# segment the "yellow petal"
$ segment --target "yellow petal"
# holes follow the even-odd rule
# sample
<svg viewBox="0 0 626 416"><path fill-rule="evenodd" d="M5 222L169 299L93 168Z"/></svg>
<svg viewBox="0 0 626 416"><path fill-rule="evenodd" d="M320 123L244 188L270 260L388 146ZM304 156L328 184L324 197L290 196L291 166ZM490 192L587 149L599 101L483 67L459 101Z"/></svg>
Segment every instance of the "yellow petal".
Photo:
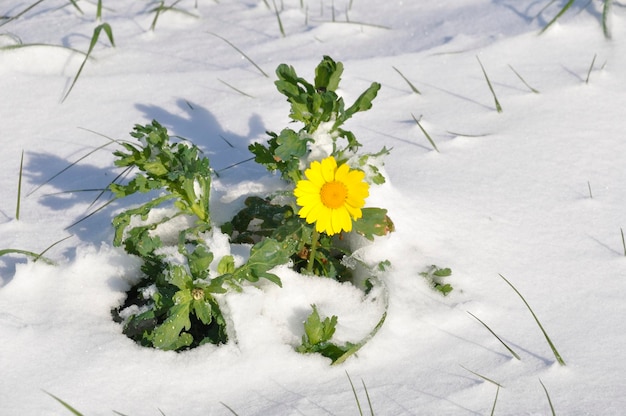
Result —
<svg viewBox="0 0 626 416"><path fill-rule="evenodd" d="M335 177L335 173L337 166L336 159L331 156L326 158L321 161L321 173L323 177L325 182L329 182L334 181Z"/></svg>

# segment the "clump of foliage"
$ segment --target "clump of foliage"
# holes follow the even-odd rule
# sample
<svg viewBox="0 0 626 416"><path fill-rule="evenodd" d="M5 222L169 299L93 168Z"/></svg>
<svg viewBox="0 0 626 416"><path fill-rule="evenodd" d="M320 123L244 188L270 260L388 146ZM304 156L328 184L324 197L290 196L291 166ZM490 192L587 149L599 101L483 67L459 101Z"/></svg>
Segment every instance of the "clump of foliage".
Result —
<svg viewBox="0 0 626 416"><path fill-rule="evenodd" d="M454 289L449 283L444 283L444 278L451 276L452 272L450 268L440 268L434 265L428 267L425 271L419 273L419 275L425 278L429 283L433 289L437 291L446 296Z"/></svg>
<svg viewBox="0 0 626 416"><path fill-rule="evenodd" d="M129 291L126 302L113 312L114 318L124 324L124 333L140 344L165 350L181 350L209 343L220 344L228 341L228 317L224 315L220 304L223 294L262 279L281 285L281 280L271 269L287 263L297 272L354 283L367 292L379 282L373 269L368 278L357 281L354 275L355 267L368 268L354 254L347 234L356 234L369 241L393 231L393 225L385 209L370 207L351 207L340 228L325 228L316 222L335 216L336 206L322 207L328 216L315 221L301 214L302 204L295 191L321 160L337 168L337 179L332 186L344 191L340 204L354 203L352 189L343 189L342 175L351 178L350 186L357 186L364 203L370 184L384 183L379 159L389 152L384 148L376 153L359 153L360 145L353 133L343 127L343 123L357 113L369 109L381 85L374 83L348 108L336 92L344 66L325 56L318 66L313 84L298 76L292 67L279 65L276 86L291 104L291 118L303 124L298 132L288 127L277 134L270 132L267 144L256 143L250 146L256 161L271 171L278 171L284 182L284 189L264 197L251 196L231 220L218 227L212 223L209 203L212 173L209 161L195 145L186 141L173 141L166 129L156 121L144 126L137 125L131 134L139 143L122 142L123 149L115 152L117 167L136 170L135 176L125 184L111 184L110 189L118 199L139 193L155 196L144 203L119 213L113 220L115 230L114 245L123 247L125 251L142 259L143 278ZM320 353L335 362L341 362L358 350L368 339L340 346L331 341L337 322L336 316L322 320L315 307L305 323L305 336L297 351ZM249 256L242 261L229 254L215 255L212 246L218 238L229 238L227 245L244 245L249 248ZM322 190L316 200L335 195ZM385 318L384 314L370 336L380 328ZM178 235L171 236L173 227Z"/></svg>

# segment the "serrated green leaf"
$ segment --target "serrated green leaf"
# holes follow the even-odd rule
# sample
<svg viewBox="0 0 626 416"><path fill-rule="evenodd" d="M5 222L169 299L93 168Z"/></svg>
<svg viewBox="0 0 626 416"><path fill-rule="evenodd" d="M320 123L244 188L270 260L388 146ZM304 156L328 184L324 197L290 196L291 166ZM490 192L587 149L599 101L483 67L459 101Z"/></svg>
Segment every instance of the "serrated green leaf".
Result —
<svg viewBox="0 0 626 416"><path fill-rule="evenodd" d="M275 150L275 155L283 161L288 161L295 158L298 159L307 154L307 141L309 140L303 138L294 131L290 129L284 129L277 138L277 142L278 146Z"/></svg>
<svg viewBox="0 0 626 416"><path fill-rule="evenodd" d="M233 273L235 269L234 257L231 255L227 255L223 257L222 258L218 264L217 269L218 273L221 275L229 273Z"/></svg>
<svg viewBox="0 0 626 416"><path fill-rule="evenodd" d="M174 305L170 310L168 318L159 326L155 329L152 335L152 341L155 348L166 350L179 349L181 346L190 345L193 339L189 340L190 334L183 335L181 333L183 329L188 330L192 326L189 318L190 306L190 302Z"/></svg>
<svg viewBox="0 0 626 416"><path fill-rule="evenodd" d="M343 64L340 62L336 62L328 56L324 56L323 59L317 67L315 71L315 88L319 91L335 91L338 87L343 71Z"/></svg>
<svg viewBox="0 0 626 416"><path fill-rule="evenodd" d="M212 312L210 304L203 299L201 300L194 300L192 306L195 314L197 318L205 324L208 325L212 322Z"/></svg>
<svg viewBox="0 0 626 416"><path fill-rule="evenodd" d="M362 208L362 217L357 220L353 223L353 230L370 240L374 240L374 236L382 236L394 231L394 226L392 221L387 215L387 210L385 209L369 207L371 208Z"/></svg>
<svg viewBox="0 0 626 416"><path fill-rule="evenodd" d="M214 258L213 253L204 245L200 244L195 247L193 252L188 256L188 260L189 268L194 279L205 279L208 275L209 271L209 267L212 262Z"/></svg>

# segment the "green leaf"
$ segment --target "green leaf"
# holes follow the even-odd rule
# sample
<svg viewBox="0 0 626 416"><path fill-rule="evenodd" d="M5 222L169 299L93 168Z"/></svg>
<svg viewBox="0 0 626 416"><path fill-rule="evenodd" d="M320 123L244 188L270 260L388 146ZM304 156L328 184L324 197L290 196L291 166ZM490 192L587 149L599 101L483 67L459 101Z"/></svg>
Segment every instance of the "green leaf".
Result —
<svg viewBox="0 0 626 416"><path fill-rule="evenodd" d="M208 325L212 322L212 314L211 305L203 299L201 300L193 300L193 310L197 318L205 324Z"/></svg>
<svg viewBox="0 0 626 416"><path fill-rule="evenodd" d="M181 331L190 329L191 323L189 317L190 307L190 302L174 305L170 310L168 318L158 327L154 331L152 335L153 347L165 350L171 350L180 348L183 346L190 345L193 339L189 334L181 334Z"/></svg>
<svg viewBox="0 0 626 416"><path fill-rule="evenodd" d="M305 337L303 340L311 345L316 345L330 340L334 334L338 319L337 316L327 317L322 321L315 305L311 305L313 311L304 323Z"/></svg>
<svg viewBox="0 0 626 416"><path fill-rule="evenodd" d="M387 215L387 210L385 209L371 207L371 208L362 208L362 217L357 220L353 223L353 230L370 240L374 240L374 236L383 236L395 230L392 220Z"/></svg>
<svg viewBox="0 0 626 416"><path fill-rule="evenodd" d="M338 87L343 70L343 64L340 62L336 62L328 56L324 56L322 61L317 67L315 71L315 87L317 91L335 91Z"/></svg>
<svg viewBox="0 0 626 416"><path fill-rule="evenodd" d="M220 275L233 273L235 269L234 257L231 255L227 255L223 257L222 258L218 264L217 269L217 270Z"/></svg>
<svg viewBox="0 0 626 416"><path fill-rule="evenodd" d="M213 253L211 253L205 245L200 244L195 247L193 252L188 256L188 262L190 271L193 278L198 279L204 279L208 277L209 271L209 267L212 262L214 258Z"/></svg>
<svg viewBox="0 0 626 416"><path fill-rule="evenodd" d="M307 143L309 140L301 137L294 131L290 129L284 129L277 138L277 142L278 146L275 151L275 156L284 161L288 161L292 159L298 159L307 154Z"/></svg>
<svg viewBox="0 0 626 416"><path fill-rule="evenodd" d="M352 106L348 108L345 112L341 117L335 124L337 126L349 119L353 115L358 112L369 110L372 106L372 101L376 98L377 94L381 87L381 83L373 82L367 90L360 95Z"/></svg>

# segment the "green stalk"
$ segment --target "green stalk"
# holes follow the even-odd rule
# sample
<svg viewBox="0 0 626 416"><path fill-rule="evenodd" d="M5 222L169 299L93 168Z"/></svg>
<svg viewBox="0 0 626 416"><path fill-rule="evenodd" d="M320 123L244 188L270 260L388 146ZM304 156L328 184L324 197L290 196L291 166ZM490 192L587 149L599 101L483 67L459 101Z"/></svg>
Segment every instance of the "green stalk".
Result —
<svg viewBox="0 0 626 416"><path fill-rule="evenodd" d="M497 112L501 113L503 110L498 100L492 85L486 72L478 56L476 56L489 88L493 96Z"/></svg>
<svg viewBox="0 0 626 416"><path fill-rule="evenodd" d="M316 253L320 235L318 231L314 228L311 240L311 249L307 266L307 270L308 274L312 274L315 258Z"/></svg>
<svg viewBox="0 0 626 416"><path fill-rule="evenodd" d="M411 114L413 119L423 133L426 137L430 143L433 148L439 153L439 151L436 145L431 137L422 126L416 117L412 114Z"/></svg>

